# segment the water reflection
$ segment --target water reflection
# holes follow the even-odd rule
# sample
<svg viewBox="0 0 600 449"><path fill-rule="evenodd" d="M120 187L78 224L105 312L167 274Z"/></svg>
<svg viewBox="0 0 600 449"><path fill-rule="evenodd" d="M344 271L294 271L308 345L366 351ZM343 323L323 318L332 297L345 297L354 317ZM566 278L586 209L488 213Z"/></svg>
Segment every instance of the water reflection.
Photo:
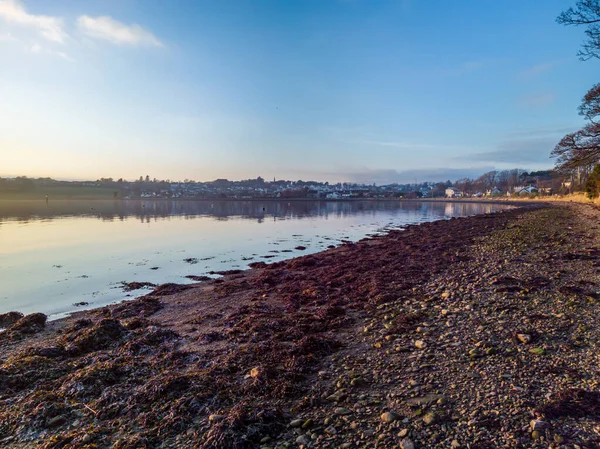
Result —
<svg viewBox="0 0 600 449"><path fill-rule="evenodd" d="M15 221L27 222L31 220L52 221L53 218L74 216L91 217L106 221L123 220L129 217L134 217L144 224L159 219L168 219L175 216L187 219L195 219L201 217L213 217L220 220L226 220L232 217L254 219L261 223L265 218L274 219L300 219L308 217L318 217L327 218L331 216L339 218L351 215L375 215L381 212L391 213L400 211L404 214L412 212L419 212L426 215L430 212L439 213L441 208L446 216L457 216L478 213L489 213L499 207L491 204L400 201L179 201L161 200L149 201L131 200L109 201L51 201L47 204L43 201L0 201L0 224L5 221Z"/></svg>
<svg viewBox="0 0 600 449"><path fill-rule="evenodd" d="M158 284L168 282L190 282L189 276L205 275L210 272L245 267L253 261L273 262L320 251L347 240L357 241L365 236L410 224L489 212L506 207L489 204L398 201L251 201L55 201L50 200L47 207L44 201L0 203L0 313L12 310L27 312L40 311L57 317L74 310L74 303L87 302L89 307L97 307L128 298L119 286L122 281L152 282Z"/></svg>

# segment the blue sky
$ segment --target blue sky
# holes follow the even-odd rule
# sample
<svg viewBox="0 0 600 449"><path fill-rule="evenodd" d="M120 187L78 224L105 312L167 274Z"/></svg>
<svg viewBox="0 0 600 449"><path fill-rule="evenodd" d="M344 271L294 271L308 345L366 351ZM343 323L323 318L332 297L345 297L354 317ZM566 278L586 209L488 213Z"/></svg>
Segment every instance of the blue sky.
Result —
<svg viewBox="0 0 600 449"><path fill-rule="evenodd" d="M255 177L386 183L446 179L478 174L494 168L544 169L553 166L548 154L561 136L583 125L576 109L583 94L597 81L598 61L580 62L575 55L584 37L583 30L562 27L554 22L558 13L575 3L571 0L463 0L459 1L275 0L233 1L91 0L0 0L0 175L49 176L74 179L109 177L135 178L147 174L157 178L209 180L221 177L236 179Z"/></svg>

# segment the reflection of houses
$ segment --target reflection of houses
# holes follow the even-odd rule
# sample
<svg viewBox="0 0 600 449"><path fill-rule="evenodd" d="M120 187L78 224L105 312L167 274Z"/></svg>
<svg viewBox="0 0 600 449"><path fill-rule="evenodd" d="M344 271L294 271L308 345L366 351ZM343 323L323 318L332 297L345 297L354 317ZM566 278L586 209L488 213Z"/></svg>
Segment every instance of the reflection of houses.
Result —
<svg viewBox="0 0 600 449"><path fill-rule="evenodd" d="M461 191L457 189L450 187L445 190L445 196L448 198L462 197L463 195Z"/></svg>
<svg viewBox="0 0 600 449"><path fill-rule="evenodd" d="M424 198L432 197L432 191L433 189L429 186L425 186L420 189L423 199Z"/></svg>

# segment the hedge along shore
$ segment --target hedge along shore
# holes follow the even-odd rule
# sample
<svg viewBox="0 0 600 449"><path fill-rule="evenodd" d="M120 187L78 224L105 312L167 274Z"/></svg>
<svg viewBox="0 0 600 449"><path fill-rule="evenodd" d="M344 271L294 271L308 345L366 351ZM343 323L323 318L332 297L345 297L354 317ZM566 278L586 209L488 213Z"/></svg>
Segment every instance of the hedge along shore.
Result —
<svg viewBox="0 0 600 449"><path fill-rule="evenodd" d="M600 444L600 332L598 321L600 306L600 211L592 206L577 204L535 205L494 214L423 224L315 254L225 275L223 279L186 286L166 284L140 299L78 314L68 319L47 323L43 314L0 316L8 330L0 335L0 446L10 448L177 448L501 448L597 448Z"/></svg>

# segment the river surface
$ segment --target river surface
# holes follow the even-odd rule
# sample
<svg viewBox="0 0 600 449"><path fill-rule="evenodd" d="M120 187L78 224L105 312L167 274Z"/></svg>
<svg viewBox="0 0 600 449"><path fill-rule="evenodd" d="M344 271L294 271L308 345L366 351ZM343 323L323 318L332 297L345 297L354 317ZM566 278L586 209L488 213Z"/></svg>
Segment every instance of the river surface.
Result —
<svg viewBox="0 0 600 449"><path fill-rule="evenodd" d="M193 282L185 276L246 267L256 261L273 262L323 250L332 245L338 246L345 240L353 241L411 224L492 212L508 207L496 204L390 201L222 201L78 201L42 201L0 202L0 313L15 310L25 313L43 312L57 319L75 310L99 307L145 294L150 290L139 290L129 293L123 291L121 282L184 283Z"/></svg>

